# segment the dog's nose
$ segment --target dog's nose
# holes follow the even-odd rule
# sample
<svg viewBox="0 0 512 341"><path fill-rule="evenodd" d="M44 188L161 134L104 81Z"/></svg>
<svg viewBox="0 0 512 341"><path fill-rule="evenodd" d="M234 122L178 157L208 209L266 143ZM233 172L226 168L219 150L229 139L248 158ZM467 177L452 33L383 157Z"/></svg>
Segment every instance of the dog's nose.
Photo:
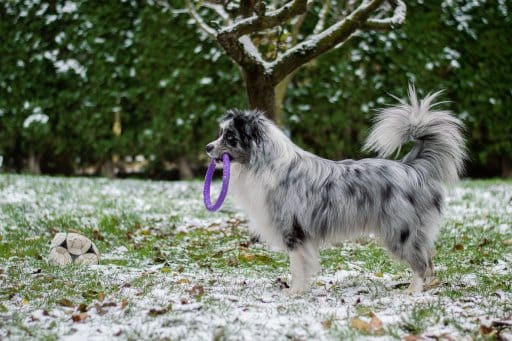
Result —
<svg viewBox="0 0 512 341"><path fill-rule="evenodd" d="M214 149L214 145L211 143L210 143L206 145L206 152L209 153Z"/></svg>

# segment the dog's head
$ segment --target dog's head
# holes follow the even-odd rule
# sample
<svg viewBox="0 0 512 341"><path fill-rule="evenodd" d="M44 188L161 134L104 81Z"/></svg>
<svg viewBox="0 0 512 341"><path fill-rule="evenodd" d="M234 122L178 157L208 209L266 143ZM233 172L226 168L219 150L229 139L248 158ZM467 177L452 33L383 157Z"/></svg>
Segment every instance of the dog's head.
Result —
<svg viewBox="0 0 512 341"><path fill-rule="evenodd" d="M219 160L224 153L228 154L232 162L237 162L243 164L249 163L251 159L251 150L261 142L263 134L263 123L265 119L261 112L257 111L245 111L234 109L226 112L222 118L220 124L218 138L207 145L206 150L207 154L212 158Z"/></svg>

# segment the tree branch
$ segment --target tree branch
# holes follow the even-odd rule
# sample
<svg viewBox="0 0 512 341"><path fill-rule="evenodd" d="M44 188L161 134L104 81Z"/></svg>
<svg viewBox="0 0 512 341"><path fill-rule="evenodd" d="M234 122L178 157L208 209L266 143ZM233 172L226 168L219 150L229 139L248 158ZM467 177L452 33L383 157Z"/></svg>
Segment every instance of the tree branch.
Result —
<svg viewBox="0 0 512 341"><path fill-rule="evenodd" d="M262 57L258 49L254 44L251 39L249 35L241 36L238 40L241 44L243 48L244 52L246 58L250 58L252 64L258 64L264 67L269 64L262 58Z"/></svg>
<svg viewBox="0 0 512 341"><path fill-rule="evenodd" d="M319 14L319 18L317 22L313 31L313 34L317 34L324 30L325 24L330 7L330 1L328 0L324 0L322 8Z"/></svg>
<svg viewBox="0 0 512 341"><path fill-rule="evenodd" d="M235 38L258 31L274 27L280 25L295 16L304 13L307 9L308 0L293 0L280 8L267 14L261 15L255 15L241 20L231 26L225 28L220 31L218 35L231 35Z"/></svg>
<svg viewBox="0 0 512 341"><path fill-rule="evenodd" d="M368 19L363 27L364 29L377 30L387 30L396 28L400 26L405 22L406 14L406 5L402 0L397 0L395 6L393 13L393 16L387 18L381 19Z"/></svg>
<svg viewBox="0 0 512 341"><path fill-rule="evenodd" d="M279 58L270 64L270 68L273 72L272 78L277 85L284 77L303 65L322 54L338 46L344 45L349 38L358 30L363 28L371 14L377 10L385 0L370 0L368 1L363 1L355 10L342 20L334 24L320 33L311 36L306 40L290 49ZM400 0L396 7L400 7L404 4Z"/></svg>
<svg viewBox="0 0 512 341"><path fill-rule="evenodd" d="M197 12L194 5L192 4L190 0L187 0L187 7L188 11L193 19L197 22L196 23L202 31L203 31L212 38L215 39L217 36L217 31L208 25L204 20Z"/></svg>
<svg viewBox="0 0 512 341"><path fill-rule="evenodd" d="M215 3L207 1L203 1L202 6L210 9L214 11L225 23L229 23L230 19L230 17L222 5Z"/></svg>

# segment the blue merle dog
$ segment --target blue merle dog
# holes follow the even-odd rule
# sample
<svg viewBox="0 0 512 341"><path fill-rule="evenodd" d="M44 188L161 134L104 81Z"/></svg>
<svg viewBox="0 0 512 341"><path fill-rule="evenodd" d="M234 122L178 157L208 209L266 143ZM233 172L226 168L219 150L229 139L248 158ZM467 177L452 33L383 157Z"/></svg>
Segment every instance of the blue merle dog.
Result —
<svg viewBox="0 0 512 341"><path fill-rule="evenodd" d="M435 100L439 93L429 94L422 100L418 100L414 87L409 87L409 101L399 100L398 105L381 109L364 148L380 153L380 158L334 161L321 158L299 148L274 124L258 111L229 110L221 119L219 137L206 146L208 156L219 159L223 153L228 153L231 159L231 189L235 201L248 213L251 229L272 246L287 250L289 254L292 279L291 292L300 293L308 288L310 277L320 270L319 247L364 234L374 234L380 237L383 243L395 257L408 263L414 272L408 292L422 291L426 279L433 276L433 258L434 245L440 226L443 208L444 186L455 183L461 174L466 153L461 121L448 111L437 109ZM408 141L413 141L413 148L400 160L383 159L398 151Z"/></svg>

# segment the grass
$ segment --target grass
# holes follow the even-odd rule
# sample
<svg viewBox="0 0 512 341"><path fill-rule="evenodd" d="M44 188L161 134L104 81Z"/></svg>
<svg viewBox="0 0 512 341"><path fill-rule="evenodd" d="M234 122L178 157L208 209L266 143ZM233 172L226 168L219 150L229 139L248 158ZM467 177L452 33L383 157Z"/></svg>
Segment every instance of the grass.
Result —
<svg viewBox="0 0 512 341"><path fill-rule="evenodd" d="M450 192L445 219L437 245L435 260L437 281L422 295L409 296L402 292L411 275L408 267L392 259L376 240L365 238L323 250L321 254L323 272L312 282L312 290L301 297L286 297L279 288L288 280L288 259L283 253L270 251L247 232L247 220L228 201L221 213L211 214L202 208L200 182L180 182L176 183L74 178L70 179L8 175L0 175L0 338L32 338L53 340L69 336L86 338L161 339L197 338L230 339L358 339L364 337L398 339L410 335L462 338L498 338L512 335L512 331L498 321L511 321L512 301L512 182L497 180L464 181ZM90 237L102 253L100 265L88 267L75 266L55 267L46 262L49 244L55 232L76 231Z"/></svg>

